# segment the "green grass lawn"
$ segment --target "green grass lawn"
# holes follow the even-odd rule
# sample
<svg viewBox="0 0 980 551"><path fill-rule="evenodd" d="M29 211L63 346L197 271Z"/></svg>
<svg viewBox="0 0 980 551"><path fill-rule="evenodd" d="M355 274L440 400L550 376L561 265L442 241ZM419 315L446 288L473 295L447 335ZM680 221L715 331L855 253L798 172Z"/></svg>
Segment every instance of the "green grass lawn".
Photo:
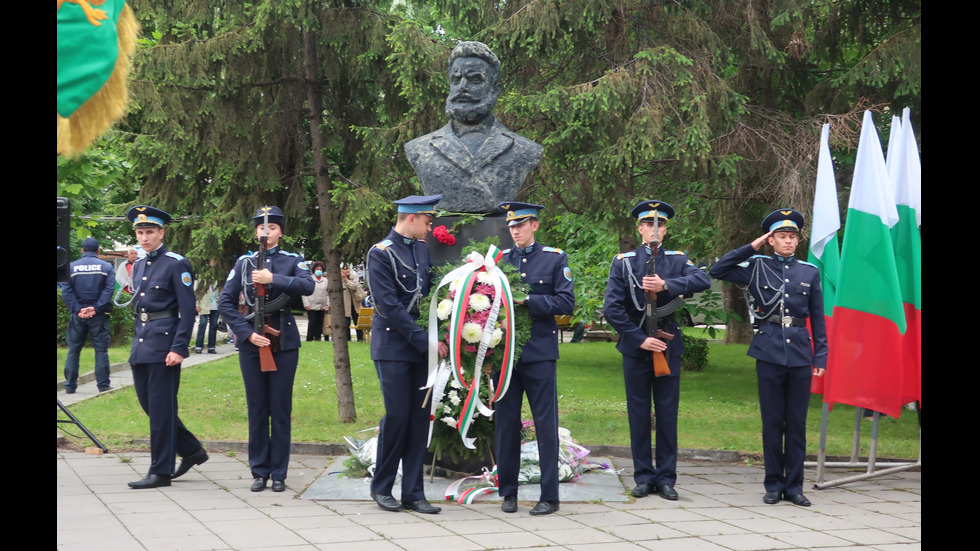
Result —
<svg viewBox="0 0 980 551"><path fill-rule="evenodd" d="M761 424L758 409L754 361L745 355L746 346L710 343L709 365L701 372L682 372L678 441L681 448L727 450L753 454L761 454ZM558 370L560 422L581 445L630 445L620 355L611 343L561 343ZM379 385L366 343L350 343L353 382L358 422L346 425L338 422L332 344L328 342L303 343L294 390L293 442L343 443L343 436L376 426L384 412ZM181 420L202 440L247 440L247 417L243 386L236 356L199 365L183 371L179 399ZM109 447L127 447L133 438L148 438L148 420L138 404L132 387L92 398L72 407L73 412ZM915 413L905 412L899 419L881 418L877 453L881 457L918 458L919 430ZM837 404L829 417L827 451L828 455L850 455L856 408ZM808 421L808 453L818 453L822 401L819 394L811 397ZM867 454L871 423L864 423L861 454ZM525 418L530 419L530 411L525 403Z"/></svg>

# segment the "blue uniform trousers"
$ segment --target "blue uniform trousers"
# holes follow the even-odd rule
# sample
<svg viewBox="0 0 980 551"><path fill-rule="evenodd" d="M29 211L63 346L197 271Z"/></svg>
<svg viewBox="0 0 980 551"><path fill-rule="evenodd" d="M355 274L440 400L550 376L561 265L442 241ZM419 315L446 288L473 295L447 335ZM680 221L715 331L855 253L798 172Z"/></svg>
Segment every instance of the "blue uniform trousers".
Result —
<svg viewBox="0 0 980 551"><path fill-rule="evenodd" d="M810 397L812 366L789 367L758 360L756 364L762 425L765 471L764 485L767 491L781 492L786 495L801 495L804 476L803 468L806 446L806 420Z"/></svg>
<svg viewBox="0 0 980 551"><path fill-rule="evenodd" d="M85 319L81 318L76 315L71 315L66 332L66 339L68 346L64 369L65 382L64 386L65 390L75 390L77 386L77 380L79 372L79 359L86 337L90 335L95 354L95 374L99 391L108 390L110 385L110 366L107 352L110 340L109 316L105 313L99 313L91 318Z"/></svg>
<svg viewBox="0 0 980 551"><path fill-rule="evenodd" d="M201 444L193 434L187 430L177 415L178 407L177 400L180 378L181 366L167 366L161 362L132 365L134 385L140 405L150 419L150 433L151 463L148 473L171 476L175 469L175 454L185 457L202 448Z"/></svg>
<svg viewBox="0 0 980 551"><path fill-rule="evenodd" d="M637 484L645 483L657 486L675 484L677 477L677 423L679 399L680 373L679 356L671 358L670 364L671 376L654 377L651 355L637 356L623 354L623 366L631 440L631 448L634 464L634 480ZM651 402L655 409L656 429L656 468L654 468L651 446Z"/></svg>
<svg viewBox="0 0 980 551"><path fill-rule="evenodd" d="M425 498L423 483L423 467L429 420L429 410L421 407L427 391L420 389L427 381L427 365L424 361L407 362L376 360L375 364L381 387L385 408L385 416L381 419L377 447L377 462L370 490L375 494L385 496L391 495L400 461L402 465L402 501L417 501Z"/></svg>
<svg viewBox="0 0 980 551"><path fill-rule="evenodd" d="M518 493L518 474L520 469L521 423L521 409L525 392L532 412L537 437L541 474L541 501L559 501L558 476L558 420L556 370L556 360L528 363L518 362L506 394L495 405L494 421L498 484L498 494L503 497L516 497Z"/></svg>
<svg viewBox="0 0 980 551"><path fill-rule="evenodd" d="M240 367L244 384L248 412L249 432L248 453L252 476L280 480L286 480L291 444L291 414L293 386L298 363L299 349L284 350L273 353L277 371L261 372L257 347L250 342L246 341L240 345Z"/></svg>

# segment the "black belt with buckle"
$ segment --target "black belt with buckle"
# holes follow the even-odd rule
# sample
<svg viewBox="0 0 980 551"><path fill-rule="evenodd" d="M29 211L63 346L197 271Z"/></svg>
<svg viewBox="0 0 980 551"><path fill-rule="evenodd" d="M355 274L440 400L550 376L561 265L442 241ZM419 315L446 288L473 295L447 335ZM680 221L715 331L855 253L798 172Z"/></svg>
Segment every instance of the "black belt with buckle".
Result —
<svg viewBox="0 0 980 551"><path fill-rule="evenodd" d="M774 314L761 320L781 325L785 327L795 326L802 327L806 327L806 318L786 316L781 316Z"/></svg>
<svg viewBox="0 0 980 551"><path fill-rule="evenodd" d="M179 317L179 311L176 309L153 312L143 312L138 315L139 319L144 322L167 318Z"/></svg>

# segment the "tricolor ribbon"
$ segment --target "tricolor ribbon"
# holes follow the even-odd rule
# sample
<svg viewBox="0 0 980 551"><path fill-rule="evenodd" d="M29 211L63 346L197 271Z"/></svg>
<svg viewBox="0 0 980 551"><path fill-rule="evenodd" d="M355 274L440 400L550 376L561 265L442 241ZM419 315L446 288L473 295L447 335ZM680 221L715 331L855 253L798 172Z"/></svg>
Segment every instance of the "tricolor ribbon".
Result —
<svg viewBox="0 0 980 551"><path fill-rule="evenodd" d="M471 504L479 497L493 493L498 491L496 480L496 465L491 472L485 466L481 475L462 478L451 483L447 488L445 495L446 501L456 501L461 504ZM474 486L469 488L463 489L464 484L474 484Z"/></svg>
<svg viewBox="0 0 980 551"><path fill-rule="evenodd" d="M429 373L425 387L441 386L433 391L441 395L446 381L437 376L442 368L438 358L438 323L437 308L439 301L439 289L446 285L457 284L449 326L449 361L451 374L467 392L457 427L465 447L475 450L475 439L467 436L470 428L479 415L492 416L493 411L484 405L479 397L479 387L484 359L501 309L506 317L503 337L499 345L504 345L502 357L500 375L491 403L500 399L505 395L511 381L516 343L514 322L512 293L507 276L497 265L503 254L496 246L491 244L485 256L474 251L468 255L464 264L444 276L432 294L429 321ZM471 380L467 381L461 355L463 349L462 338L462 329L465 323L470 295L480 272L489 274L494 291L494 298L481 337L476 355L476 360ZM433 399L430 409L429 443L431 443L432 426L435 420L435 409L440 401Z"/></svg>

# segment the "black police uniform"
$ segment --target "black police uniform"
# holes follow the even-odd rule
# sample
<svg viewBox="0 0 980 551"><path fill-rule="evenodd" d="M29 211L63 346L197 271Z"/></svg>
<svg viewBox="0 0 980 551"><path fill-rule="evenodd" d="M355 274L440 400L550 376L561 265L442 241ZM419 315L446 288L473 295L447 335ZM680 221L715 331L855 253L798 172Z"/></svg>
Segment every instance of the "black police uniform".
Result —
<svg viewBox="0 0 980 551"><path fill-rule="evenodd" d="M710 270L712 277L747 286L752 299L754 314L761 319L758 330L746 354L757 360L760 408L762 419L766 490L788 496L802 495L806 438L806 419L810 396L812 367L825 368L828 350L819 269L812 264L789 257L761 255L749 244L727 253ZM807 317L811 321L812 337L806 326ZM802 215L798 215L798 224L802 226Z"/></svg>
<svg viewBox="0 0 980 551"><path fill-rule="evenodd" d="M240 292L245 294L247 304L255 304L255 288L251 277L252 271L257 269L258 253L240 256L229 274L219 298L219 311L232 330L239 348L239 361L245 388L249 423L249 462L253 478L285 481L290 456L292 395L301 342L295 319L290 310L291 300L287 300L277 309L266 313L265 323L281 331L273 346L273 355L277 370L268 372L260 371L259 348L248 340L253 331L252 319L246 319L238 310ZM273 282L266 285L266 305L275 304L283 294L292 297L312 294L315 285L307 265L302 256L273 247L265 252L265 267L273 273Z"/></svg>
<svg viewBox="0 0 980 551"><path fill-rule="evenodd" d="M652 352L639 348L647 337L645 322L646 295L641 286L646 264L652 252L645 244L634 251L617 255L612 262L607 283L603 312L608 322L621 335L616 346L622 355L635 482L655 487L675 485L677 475L677 426L681 365L684 343L680 327L672 313L660 318L660 328L674 335L674 339L668 342L668 364L671 375L654 377ZM667 290L657 293L657 307L663 307L676 298L710 288L710 277L692 263L683 252L659 248L655 272L666 282ZM651 449L651 396L656 415L656 469L654 465Z"/></svg>
<svg viewBox="0 0 980 551"><path fill-rule="evenodd" d="M366 262L367 278L374 304L370 349L381 386L386 413L380 422L375 473L371 485L371 492L379 496L390 496L400 462L402 462L402 502L425 500L423 484L423 462L428 431L429 412L421 407L427 391L423 390L428 374L428 335L418 323L420 300L430 293L431 265L428 246L424 241L408 238L392 230L384 240L374 245L368 252Z"/></svg>
<svg viewBox="0 0 980 551"><path fill-rule="evenodd" d="M165 366L166 355L172 351L185 358L189 356L189 343L196 316L196 302L193 289L193 278L191 264L185 257L169 251L162 245L135 262L133 268L135 331L129 362L132 367L135 388L140 405L150 418L151 464L148 473L169 476L174 473L175 453L185 458L203 449L201 443L183 424L177 414L177 399L182 365Z"/></svg>
<svg viewBox="0 0 980 551"><path fill-rule="evenodd" d="M559 357L556 315L572 315L575 303L573 282L566 255L562 250L544 246L536 242L529 247L504 250L504 260L519 270L522 282L531 286L527 306L532 320L530 340L523 347L506 394L495 405L495 445L497 457L498 492L501 497L517 496L520 461L521 406L526 392L534 423L541 470L541 501L559 502L558 473L558 419L556 361Z"/></svg>
<svg viewBox="0 0 980 551"><path fill-rule="evenodd" d="M79 259L71 263L69 280L60 284L61 294L70 314L66 335L68 349L64 369L65 380L64 389L68 392L74 392L77 387L80 353L85 341L86 336L90 336L95 353L95 372L98 390L103 391L110 389L110 368L108 356L108 349L110 338L109 315L113 310L112 296L115 280L114 272L110 263L98 258L97 251L85 251ZM81 318L77 315L81 309L94 306L96 313L92 318Z"/></svg>

